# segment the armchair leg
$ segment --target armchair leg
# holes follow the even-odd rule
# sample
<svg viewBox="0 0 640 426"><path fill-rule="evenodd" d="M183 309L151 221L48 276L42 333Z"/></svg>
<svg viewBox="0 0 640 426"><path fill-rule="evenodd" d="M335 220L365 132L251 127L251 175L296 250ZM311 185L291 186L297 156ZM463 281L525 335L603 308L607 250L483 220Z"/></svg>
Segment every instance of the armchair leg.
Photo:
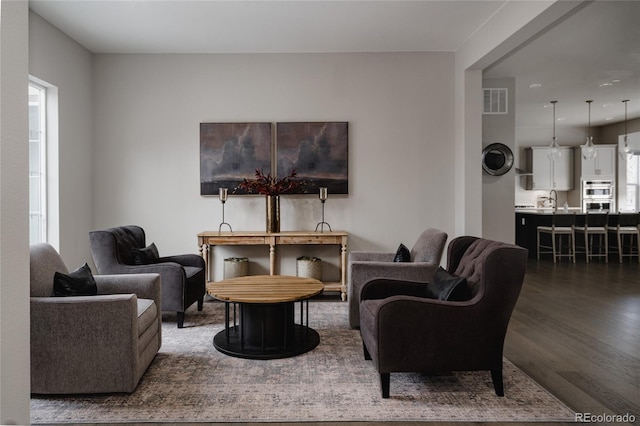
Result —
<svg viewBox="0 0 640 426"><path fill-rule="evenodd" d="M390 373L380 373L381 386L382 390L382 398L389 398L390 396Z"/></svg>
<svg viewBox="0 0 640 426"><path fill-rule="evenodd" d="M369 352L366 346L363 341L363 345L364 359L367 360L371 360L371 357Z"/></svg>
<svg viewBox="0 0 640 426"><path fill-rule="evenodd" d="M179 328L183 328L184 326L184 319L185 315L184 311L182 312L177 312L177 327Z"/></svg>
<svg viewBox="0 0 640 426"><path fill-rule="evenodd" d="M502 397L504 396L504 392L503 379L502 369L498 369L494 370L491 370L491 374L494 387L496 395Z"/></svg>
<svg viewBox="0 0 640 426"><path fill-rule="evenodd" d="M198 311L202 311L203 309L203 305L204 295L203 297L197 300L197 309Z"/></svg>

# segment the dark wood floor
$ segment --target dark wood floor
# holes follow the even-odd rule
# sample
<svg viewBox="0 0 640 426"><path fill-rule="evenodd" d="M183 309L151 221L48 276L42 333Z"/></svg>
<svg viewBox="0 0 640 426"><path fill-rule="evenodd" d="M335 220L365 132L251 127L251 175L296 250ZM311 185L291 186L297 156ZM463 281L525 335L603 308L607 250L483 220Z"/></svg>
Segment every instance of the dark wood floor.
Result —
<svg viewBox="0 0 640 426"><path fill-rule="evenodd" d="M548 260L537 261L532 259L529 264L522 292L513 314L505 344L505 356L512 362L575 411L596 414L635 414L636 424L640 424L640 263L627 261L623 264L598 262L587 264L583 262L554 264ZM376 423L398 426L404 423ZM429 423L433 425L452 423ZM354 426L364 423L349 423ZM328 426L333 423L319 423ZM293 422L284 425L293 426ZM534 423L540 425L550 423Z"/></svg>
<svg viewBox="0 0 640 426"><path fill-rule="evenodd" d="M616 263L564 263L554 264L550 261L530 260L522 293L512 317L505 345L505 356L516 365L577 412L620 414L633 413L640 423L640 264L635 262Z"/></svg>

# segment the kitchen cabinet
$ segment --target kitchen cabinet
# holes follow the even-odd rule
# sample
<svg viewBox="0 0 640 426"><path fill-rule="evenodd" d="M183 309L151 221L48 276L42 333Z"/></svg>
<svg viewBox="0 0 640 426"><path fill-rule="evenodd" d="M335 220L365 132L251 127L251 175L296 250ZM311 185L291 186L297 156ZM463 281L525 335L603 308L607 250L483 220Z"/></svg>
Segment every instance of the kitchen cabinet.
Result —
<svg viewBox="0 0 640 426"><path fill-rule="evenodd" d="M595 145L596 155L593 159L585 159L582 155L581 148L577 148L577 155L580 155L581 161L581 175L582 179L605 178L615 179L616 175L617 145Z"/></svg>
<svg viewBox="0 0 640 426"><path fill-rule="evenodd" d="M561 154L559 159L553 161L548 158L547 151L547 147L533 147L528 150L532 175L528 189L539 190L562 190L564 191L573 189L573 149L569 147L560 149Z"/></svg>

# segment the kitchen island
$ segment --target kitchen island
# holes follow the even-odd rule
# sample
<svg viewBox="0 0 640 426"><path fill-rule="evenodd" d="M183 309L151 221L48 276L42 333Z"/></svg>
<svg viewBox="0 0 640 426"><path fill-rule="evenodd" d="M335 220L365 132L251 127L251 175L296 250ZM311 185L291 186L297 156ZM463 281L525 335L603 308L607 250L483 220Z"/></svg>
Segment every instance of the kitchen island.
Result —
<svg viewBox="0 0 640 426"><path fill-rule="evenodd" d="M554 208L541 208L539 209L523 209L515 211L515 226L516 244L529 250L529 258L537 258L537 226L551 226L554 212ZM575 214L576 218L576 226L584 225L586 215L580 208L570 208L567 210L559 207L555 214ZM609 213L609 224L615 224L617 213ZM602 213L594 212L588 214L600 214L607 213L603 211ZM549 239L549 235L543 236Z"/></svg>

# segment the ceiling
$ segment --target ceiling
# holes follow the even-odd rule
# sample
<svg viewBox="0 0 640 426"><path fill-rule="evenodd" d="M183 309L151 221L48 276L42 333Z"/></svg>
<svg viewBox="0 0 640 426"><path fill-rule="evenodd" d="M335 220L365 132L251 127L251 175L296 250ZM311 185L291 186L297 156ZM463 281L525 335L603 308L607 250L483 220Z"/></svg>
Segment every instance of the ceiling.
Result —
<svg viewBox="0 0 640 426"><path fill-rule="evenodd" d="M550 101L556 100L556 118L560 120L559 125L587 125L589 113L587 100L591 100L591 124L597 126L624 120L624 105L621 100L629 99L628 118L640 117L640 1L596 1L588 4L526 44L519 50L484 71L484 77L516 77L516 127L550 126L553 121L553 114Z"/></svg>
<svg viewBox="0 0 640 426"><path fill-rule="evenodd" d="M94 53L225 53L455 51L508 1L470 0L369 1L361 0L280 1L146 0L105 1L96 0L29 0L31 9ZM623 99L631 99L628 105L628 118L640 117L640 1L598 1L588 4L485 71L486 77L516 77L516 125L520 127L533 126L548 126L552 118L549 101L557 100L557 116L566 125L586 125L588 117L586 100L592 99L591 123L595 126L624 120ZM530 88L531 83L541 87Z"/></svg>

